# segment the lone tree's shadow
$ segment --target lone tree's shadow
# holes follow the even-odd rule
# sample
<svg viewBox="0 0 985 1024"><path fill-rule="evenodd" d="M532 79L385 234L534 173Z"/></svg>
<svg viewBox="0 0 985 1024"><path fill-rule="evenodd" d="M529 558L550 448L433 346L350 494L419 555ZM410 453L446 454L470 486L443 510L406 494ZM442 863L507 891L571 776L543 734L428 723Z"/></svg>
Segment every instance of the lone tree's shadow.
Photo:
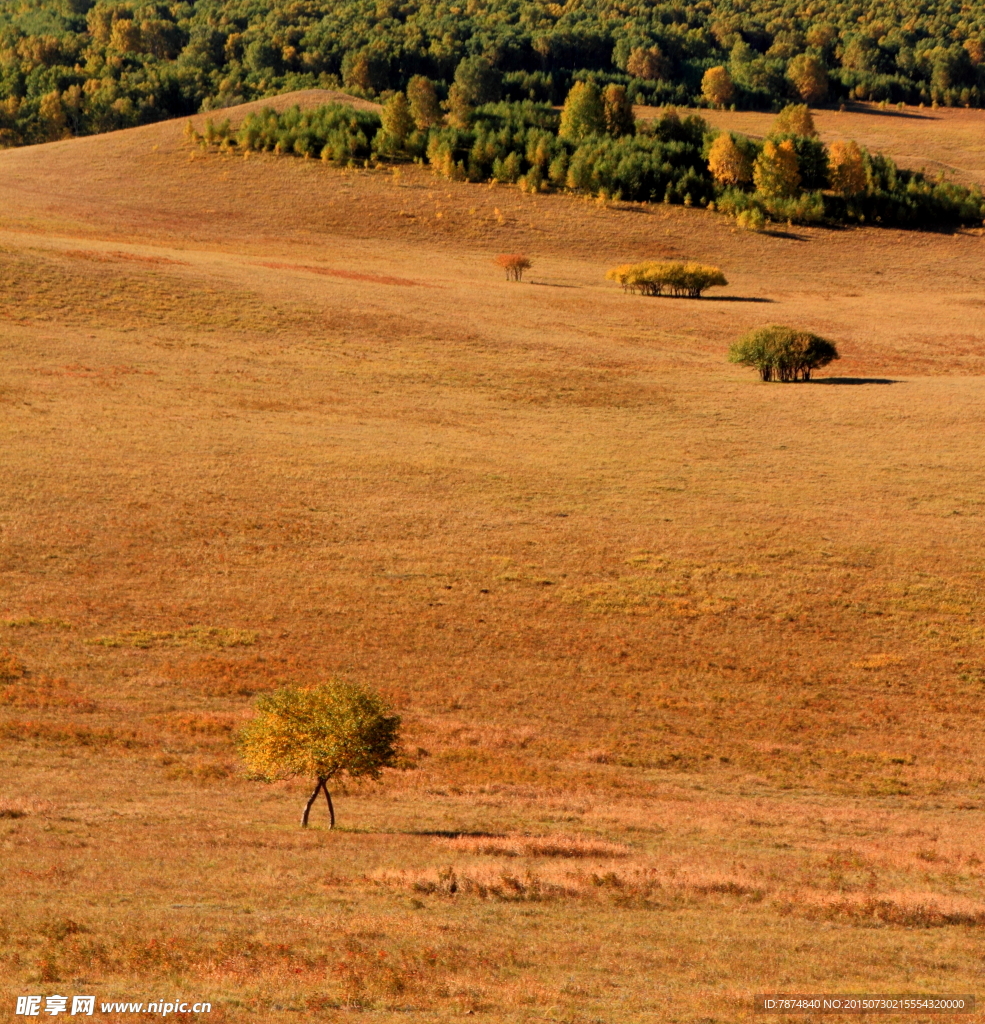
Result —
<svg viewBox="0 0 985 1024"><path fill-rule="evenodd" d="M835 385L887 385L900 383L904 383L898 380L883 378L830 377L825 378L817 378L813 379L808 382L814 384Z"/></svg>

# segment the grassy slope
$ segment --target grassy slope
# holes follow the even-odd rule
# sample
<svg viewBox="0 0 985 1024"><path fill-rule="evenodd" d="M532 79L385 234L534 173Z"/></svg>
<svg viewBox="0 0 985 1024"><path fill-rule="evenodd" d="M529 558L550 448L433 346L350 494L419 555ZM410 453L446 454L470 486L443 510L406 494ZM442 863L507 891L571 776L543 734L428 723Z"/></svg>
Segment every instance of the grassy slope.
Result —
<svg viewBox="0 0 985 1024"><path fill-rule="evenodd" d="M807 229L750 237L705 211L598 204L432 180L424 171L346 172L289 159L191 156L171 124L0 154L3 356L2 647L13 653L2 694L5 988L151 999L165 979L190 998L224 999L221 1019L287 1019L358 1001L435 1020L474 1007L493 1019L744 1020L755 990L973 990L985 904L977 848L983 777L982 493L978 471L983 363L981 236ZM304 786L259 787L238 779L228 733L263 687L334 671L390 691L405 715L414 769L338 798L343 833L295 830ZM737 331L768 321L795 322L835 337L844 353L825 384L762 387L722 358ZM721 264L732 284L710 302L625 297L602 280L612 262L663 254ZM520 249L536 261L529 283L508 285L489 264L494 253ZM560 834L548 849L480 835Z"/></svg>

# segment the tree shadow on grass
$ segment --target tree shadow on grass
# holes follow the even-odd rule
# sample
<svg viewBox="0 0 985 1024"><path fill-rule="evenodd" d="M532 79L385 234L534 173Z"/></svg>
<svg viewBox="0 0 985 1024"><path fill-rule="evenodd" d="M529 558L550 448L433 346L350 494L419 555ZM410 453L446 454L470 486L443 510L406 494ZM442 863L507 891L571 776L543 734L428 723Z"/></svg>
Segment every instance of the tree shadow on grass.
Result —
<svg viewBox="0 0 985 1024"><path fill-rule="evenodd" d="M751 303L774 303L774 300L764 297L736 296L701 296L700 301L707 302L728 302Z"/></svg>
<svg viewBox="0 0 985 1024"><path fill-rule="evenodd" d="M887 385L901 383L905 383L899 380L883 378L866 378L844 377L813 378L809 383L815 384L834 385Z"/></svg>
<svg viewBox="0 0 985 1024"><path fill-rule="evenodd" d="M765 230L761 233L770 237L803 242L808 241L808 237L783 230Z"/></svg>
<svg viewBox="0 0 985 1024"><path fill-rule="evenodd" d="M532 285L547 287L574 289L580 287L572 284L564 284L541 281L531 281L527 282Z"/></svg>

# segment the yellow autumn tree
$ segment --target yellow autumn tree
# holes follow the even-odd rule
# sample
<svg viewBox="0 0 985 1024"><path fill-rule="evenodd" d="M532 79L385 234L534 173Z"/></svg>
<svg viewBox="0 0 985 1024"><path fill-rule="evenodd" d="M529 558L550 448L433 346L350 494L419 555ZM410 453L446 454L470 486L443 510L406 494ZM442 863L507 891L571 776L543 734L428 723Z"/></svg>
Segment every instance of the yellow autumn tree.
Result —
<svg viewBox="0 0 985 1024"><path fill-rule="evenodd" d="M803 136L816 137L818 133L812 116L807 104L790 104L783 109L777 117L771 128L770 135L777 135L790 134Z"/></svg>
<svg viewBox="0 0 985 1024"><path fill-rule="evenodd" d="M425 76L415 75L408 82L406 93L410 108L410 112L417 128L423 130L441 124L443 119L440 105L434 83Z"/></svg>
<svg viewBox="0 0 985 1024"><path fill-rule="evenodd" d="M701 87L703 96L714 106L723 107L730 102L734 95L734 86L731 78L725 67L717 66L707 69L703 75Z"/></svg>
<svg viewBox="0 0 985 1024"><path fill-rule="evenodd" d="M238 738L241 752L251 777L265 781L303 777L314 778L316 785L303 811L301 826L307 827L311 808L320 792L324 792L329 811L331 827L335 825L335 813L327 783L342 776L379 778L384 768L393 766L397 761L400 719L380 695L356 685L333 681L309 688L288 686L257 698L254 716L241 730Z"/></svg>
<svg viewBox="0 0 985 1024"><path fill-rule="evenodd" d="M828 89L828 73L824 62L816 56L809 54L799 54L790 61L787 67L786 76L802 99L808 104L817 104L826 96Z"/></svg>
<svg viewBox="0 0 985 1024"><path fill-rule="evenodd" d="M710 173L720 185L735 185L752 180L752 168L749 160L736 144L731 134L726 132L718 136L710 147L708 164Z"/></svg>
<svg viewBox="0 0 985 1024"><path fill-rule="evenodd" d="M855 141L838 140L832 143L828 151L829 174L830 183L833 190L847 196L856 195L866 191L867 180L862 152Z"/></svg>
<svg viewBox="0 0 985 1024"><path fill-rule="evenodd" d="M788 139L778 143L767 140L753 167L753 180L757 191L767 197L780 198L795 196L798 192L801 179L796 152L792 140Z"/></svg>
<svg viewBox="0 0 985 1024"><path fill-rule="evenodd" d="M632 77L647 80L655 81L667 76L667 62L659 46L655 45L649 48L635 47L631 52L626 65L626 70Z"/></svg>

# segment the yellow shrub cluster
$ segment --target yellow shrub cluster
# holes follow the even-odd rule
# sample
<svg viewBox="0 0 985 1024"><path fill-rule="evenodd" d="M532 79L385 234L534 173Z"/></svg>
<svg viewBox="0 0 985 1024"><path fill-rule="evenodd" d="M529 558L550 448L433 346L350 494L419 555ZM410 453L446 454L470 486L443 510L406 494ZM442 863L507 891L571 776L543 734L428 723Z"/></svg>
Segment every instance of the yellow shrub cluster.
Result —
<svg viewBox="0 0 985 1024"><path fill-rule="evenodd" d="M650 296L671 295L677 297L699 298L701 293L710 287L727 285L727 281L719 268L691 262L654 262L649 261L636 264L623 264L609 271L606 279L618 281L625 291Z"/></svg>

